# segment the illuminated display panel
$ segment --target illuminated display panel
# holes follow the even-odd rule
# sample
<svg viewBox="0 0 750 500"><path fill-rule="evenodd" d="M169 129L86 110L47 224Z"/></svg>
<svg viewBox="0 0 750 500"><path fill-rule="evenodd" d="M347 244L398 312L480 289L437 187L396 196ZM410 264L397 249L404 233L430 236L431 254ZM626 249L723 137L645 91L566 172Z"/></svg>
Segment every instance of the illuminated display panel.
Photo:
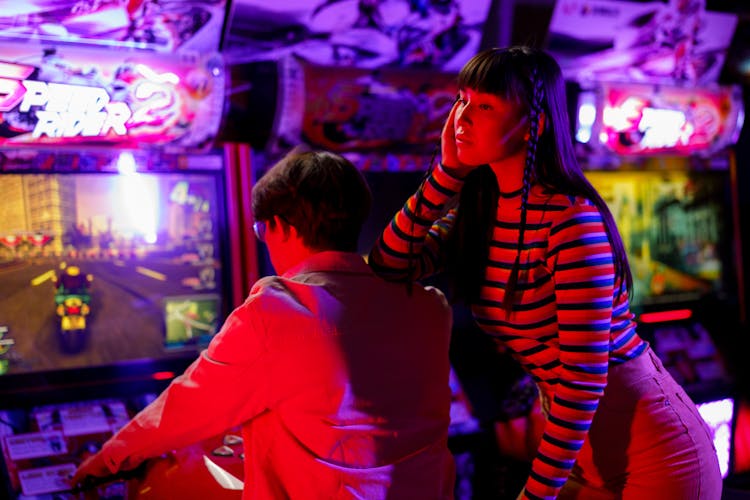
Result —
<svg viewBox="0 0 750 500"><path fill-rule="evenodd" d="M0 338L13 342L0 356L0 374L8 375L117 364L125 361L166 359L175 356L194 356L210 339L224 320L225 294L223 232L224 202L218 175L195 172L158 173L3 174L0 179L0 280L3 284L0 291ZM68 300L77 299L69 309Z"/></svg>
<svg viewBox="0 0 750 500"><path fill-rule="evenodd" d="M722 150L736 142L744 120L744 111L740 87L732 86L699 88L675 87L629 83L600 83L595 88L582 90L578 97L576 137L579 142L589 144L594 150L622 156L665 155L710 155Z"/></svg>
<svg viewBox="0 0 750 500"><path fill-rule="evenodd" d="M167 147L173 150L207 151L213 144L219 125L223 108L224 82L222 59L217 55L197 56L156 54L66 47L49 48L33 45L15 45L2 43L0 49L0 147L81 145L126 148L151 147Z"/></svg>
<svg viewBox="0 0 750 500"><path fill-rule="evenodd" d="M675 170L654 171L650 170L619 171L587 171L586 175L608 204L616 221L629 257L634 280L634 294L630 301L636 310L646 306L694 301L705 296L732 293L736 282L732 275L731 242L732 228L726 172Z"/></svg>

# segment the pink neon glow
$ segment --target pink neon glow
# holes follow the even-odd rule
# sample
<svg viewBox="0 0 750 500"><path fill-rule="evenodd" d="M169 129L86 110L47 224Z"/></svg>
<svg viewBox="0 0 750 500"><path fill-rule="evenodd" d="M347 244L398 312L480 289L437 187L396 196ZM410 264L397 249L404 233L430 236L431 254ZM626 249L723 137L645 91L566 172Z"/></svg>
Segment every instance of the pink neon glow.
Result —
<svg viewBox="0 0 750 500"><path fill-rule="evenodd" d="M675 310L668 310L641 314L638 320L642 323L657 323L682 320L689 319L693 313L691 309L679 309Z"/></svg>
<svg viewBox="0 0 750 500"><path fill-rule="evenodd" d="M9 63L0 61L0 76L3 77L18 80L26 79L35 70L34 66L16 63Z"/></svg>

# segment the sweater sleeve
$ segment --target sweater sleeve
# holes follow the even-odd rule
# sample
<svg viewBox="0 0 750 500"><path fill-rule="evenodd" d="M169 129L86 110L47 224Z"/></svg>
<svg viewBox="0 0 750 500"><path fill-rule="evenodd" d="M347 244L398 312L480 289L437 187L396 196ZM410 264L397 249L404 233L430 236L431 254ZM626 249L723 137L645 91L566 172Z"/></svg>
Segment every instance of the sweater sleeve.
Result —
<svg viewBox="0 0 750 500"><path fill-rule="evenodd" d="M168 451L198 442L251 419L265 408L267 397L263 373L267 357L262 329L246 303L228 317L221 330L199 357L154 400L104 444L102 450L103 458L112 474L123 468L134 467L145 459L158 456Z"/></svg>
<svg viewBox="0 0 750 500"><path fill-rule="evenodd" d="M610 334L615 276L612 250L600 212L593 205L576 205L564 211L550 230L548 264L554 277L559 329L560 371L559 383L554 387L554 396L549 403L547 422L525 489L526 498L555 498L568 477L590 427L607 382Z"/></svg>
<svg viewBox="0 0 750 500"><path fill-rule="evenodd" d="M442 268L443 254L442 250L443 242L455 219L455 210L445 212L445 204L460 191L464 181L447 173L442 166L438 165L390 222L376 242L369 255L368 262L375 273L388 280L400 281L408 279L417 280L434 274Z"/></svg>

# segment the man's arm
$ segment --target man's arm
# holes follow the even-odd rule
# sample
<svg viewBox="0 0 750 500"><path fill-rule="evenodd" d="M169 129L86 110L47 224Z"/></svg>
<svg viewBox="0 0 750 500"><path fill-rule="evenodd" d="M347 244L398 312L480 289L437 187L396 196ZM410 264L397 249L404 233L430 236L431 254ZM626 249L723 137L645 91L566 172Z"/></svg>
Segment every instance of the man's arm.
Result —
<svg viewBox="0 0 750 500"><path fill-rule="evenodd" d="M105 476L135 467L145 459L206 439L252 418L265 409L267 398L266 381L262 374L266 369L266 352L264 344L264 331L252 312L252 305L249 301L232 313L206 350L150 404L104 444L100 452L83 462L71 480L72 485L79 484L86 476Z"/></svg>

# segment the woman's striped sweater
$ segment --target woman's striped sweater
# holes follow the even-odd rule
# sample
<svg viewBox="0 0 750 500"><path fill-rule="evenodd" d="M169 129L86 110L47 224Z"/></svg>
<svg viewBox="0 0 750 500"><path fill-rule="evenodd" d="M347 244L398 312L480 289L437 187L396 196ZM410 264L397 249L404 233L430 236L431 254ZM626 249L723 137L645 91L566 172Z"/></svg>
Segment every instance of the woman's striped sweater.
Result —
<svg viewBox="0 0 750 500"><path fill-rule="evenodd" d="M545 428L525 491L528 498L554 498L567 478L585 438L607 381L608 366L636 357L646 349L647 343L637 335L626 290L616 293L623 283L615 282L613 256L601 215L596 206L584 198L548 193L536 184L530 190L527 206L527 224L520 259L521 264L515 304L509 315L502 306L505 285L517 253L521 192L500 194L485 278L478 302L472 305L474 318L483 330L505 346L532 376L549 403ZM411 196L380 237L369 257L370 266L385 279L403 279L410 262L409 251L411 241L412 265L417 264L417 280L440 271L443 267L442 243L455 218L455 211L445 211L445 204L460 191L463 182L439 167L434 170L420 189L422 199L417 207L417 194Z"/></svg>

